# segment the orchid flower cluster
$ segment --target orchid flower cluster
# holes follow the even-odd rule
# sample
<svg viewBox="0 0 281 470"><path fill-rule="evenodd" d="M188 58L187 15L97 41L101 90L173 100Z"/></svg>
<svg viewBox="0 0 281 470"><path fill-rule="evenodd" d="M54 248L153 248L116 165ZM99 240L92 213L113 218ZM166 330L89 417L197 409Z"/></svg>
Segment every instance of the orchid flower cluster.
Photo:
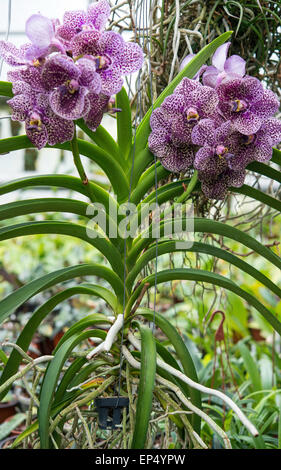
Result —
<svg viewBox="0 0 281 470"><path fill-rule="evenodd" d="M26 21L26 34L30 42L18 48L8 41L0 41L0 55L14 70L8 72L8 80L12 81L14 97L8 102L13 111L12 120L25 122L26 134L39 150L47 144L52 145L72 140L75 127L74 121L83 118L90 129L95 131L101 122L104 113L118 111L112 106L113 96L121 90L124 76L140 70L143 62L143 51L136 43L125 42L119 33L104 30L110 14L110 6L107 0L101 0L90 5L87 11L69 11L64 14L62 25L58 20L52 20L40 14L33 15Z"/></svg>
<svg viewBox="0 0 281 470"><path fill-rule="evenodd" d="M272 158L272 147L281 142L281 122L273 117L279 108L278 98L272 91L264 89L261 81L245 74L245 62L240 56L234 55L227 58L230 42L218 47L213 57L211 66L203 66L193 79L184 78L171 95L166 98L160 107L153 111L150 123L152 131L149 138L149 148L160 160L163 166L171 172L184 172L193 167L198 173L198 178L201 182L202 190L206 197L213 199L223 199L229 187L240 187L244 183L247 165L252 161L267 162ZM185 60L183 67L193 58L190 54Z"/></svg>

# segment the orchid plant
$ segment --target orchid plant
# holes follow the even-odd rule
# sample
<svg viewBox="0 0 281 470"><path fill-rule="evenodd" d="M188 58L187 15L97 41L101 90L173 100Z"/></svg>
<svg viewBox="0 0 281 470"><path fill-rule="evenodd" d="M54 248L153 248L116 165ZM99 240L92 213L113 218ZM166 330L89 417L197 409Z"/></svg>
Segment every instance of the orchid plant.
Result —
<svg viewBox="0 0 281 470"><path fill-rule="evenodd" d="M266 164L270 160L280 164L281 153L272 147L281 141L281 123L274 116L280 106L275 94L265 89L260 81L245 74L245 61L239 56L227 56L231 32L223 34L201 50L196 56L188 57L180 72L162 93L135 129L132 123L130 102L123 84L124 76L140 71L145 55L137 43L124 41L121 35L105 29L111 8L106 0L89 5L88 11L66 11L62 22L36 14L26 21L26 34L30 42L18 48L6 41L0 41L0 55L12 68L8 73L8 82L0 82L0 94L9 98L13 120L25 123L26 135L0 140L1 154L31 147L64 149L72 152L78 177L59 174L29 177L3 184L0 189L2 195L24 188L45 186L70 189L79 194L77 198L44 198L24 200L0 205L1 220L6 220L27 214L54 212L68 213L84 218L85 224L62 221L38 221L6 226L0 229L0 240L37 234L62 234L86 241L103 255L106 264L84 264L69 266L34 280L15 291L0 302L0 318L3 323L13 311L29 299L53 286L61 286L61 290L37 309L22 330L8 358L2 350L1 359L5 364L0 380L0 398L4 398L15 379L44 361L48 364L39 385L38 417L13 443L14 448L33 433L39 432L41 449L63 445L60 431L76 409L107 393L129 396L130 406L128 422L123 419L123 431L130 430L127 447L145 448L150 425L152 405L155 401L163 412L171 412L170 420L183 437L187 435L190 447L206 447L200 436L200 423L203 419L228 447L232 446L229 437L202 408L201 393L215 396L228 405L253 437L260 433L246 415L228 395L199 384L192 356L176 328L156 309L144 308L142 302L145 292L159 284L175 280L200 281L232 291L259 312L280 335L281 325L276 315L249 292L222 275L193 268L168 269L143 277L143 269L159 256L184 250L222 259L249 275L280 298L281 289L271 279L241 258L217 246L195 241L187 247L164 235L167 225L173 223L174 211L158 215L159 233L155 237L151 225L137 235L132 233L133 220L140 227L143 204L168 202L183 204L201 192L209 199L224 199L229 191L245 194L280 211L280 201L244 184L247 169L280 182L280 172ZM29 360L26 352L39 325L59 304L78 293L102 298L112 310L112 316L94 313L73 324L60 340L51 356L44 356L21 367L24 360ZM254 238L235 227L205 218L194 218L193 232L213 233L237 241L279 268L281 263L277 255ZM81 154L100 166L112 187L112 192L88 177L81 159ZM100 124L105 113L117 115L117 143ZM89 228L87 223L94 213L91 207L100 208L105 224ZM96 345L93 349L75 356L73 349L91 337ZM152 322L166 335L170 347L158 340L147 322ZM82 282L63 289L64 281L93 277L96 283ZM85 133L86 139L77 138L77 127ZM183 230L189 231L188 218L183 218ZM79 195L87 196L88 202L81 201ZM132 392L132 384L137 390L137 397ZM205 65L212 56L212 66ZM118 218L113 220L112 207ZM173 181L166 180L172 172Z"/></svg>

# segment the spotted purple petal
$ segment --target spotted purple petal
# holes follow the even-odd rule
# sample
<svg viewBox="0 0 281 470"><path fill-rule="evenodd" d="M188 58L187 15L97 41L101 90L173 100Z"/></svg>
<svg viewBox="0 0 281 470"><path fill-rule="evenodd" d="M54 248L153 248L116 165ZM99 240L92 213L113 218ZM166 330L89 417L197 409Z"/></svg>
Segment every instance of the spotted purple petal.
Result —
<svg viewBox="0 0 281 470"><path fill-rule="evenodd" d="M138 71L142 66L144 61L143 52L139 45L135 43L125 43L123 50L122 55L119 62L120 68L122 75L130 74Z"/></svg>
<svg viewBox="0 0 281 470"><path fill-rule="evenodd" d="M81 87L73 94L68 92L67 88L63 86L54 90L50 93L49 98L50 105L53 111L59 116L65 119L74 120L78 119L84 116L89 112L90 106L89 100L86 96L88 92L85 87Z"/></svg>
<svg viewBox="0 0 281 470"><path fill-rule="evenodd" d="M46 126L43 124L39 127L41 128L32 127L30 126L30 122L28 118L26 121L26 134L33 144L36 147L40 150L41 149L47 144L48 140L48 134Z"/></svg>
<svg viewBox="0 0 281 470"><path fill-rule="evenodd" d="M104 114L107 110L110 97L102 94L98 95L93 93L89 93L88 98L90 104L90 108L89 112L85 115L84 119L87 125L91 130L95 131L100 124L102 120Z"/></svg>
<svg viewBox="0 0 281 470"><path fill-rule="evenodd" d="M98 30L102 30L105 26L109 17L111 9L109 4L107 0L101 0L98 2L92 3L88 8L87 17L88 21Z"/></svg>

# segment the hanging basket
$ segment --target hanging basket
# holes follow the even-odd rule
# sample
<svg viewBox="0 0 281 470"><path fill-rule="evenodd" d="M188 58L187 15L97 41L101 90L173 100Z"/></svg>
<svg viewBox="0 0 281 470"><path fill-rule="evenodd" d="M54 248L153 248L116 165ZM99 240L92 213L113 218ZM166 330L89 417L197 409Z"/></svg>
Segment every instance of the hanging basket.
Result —
<svg viewBox="0 0 281 470"><path fill-rule="evenodd" d="M99 421L99 429L107 429L109 428L114 429L121 424L122 416L122 412L123 408L126 408L128 413L129 405L129 399L126 397L110 397L106 398L97 398L95 401L95 405L98 411Z"/></svg>

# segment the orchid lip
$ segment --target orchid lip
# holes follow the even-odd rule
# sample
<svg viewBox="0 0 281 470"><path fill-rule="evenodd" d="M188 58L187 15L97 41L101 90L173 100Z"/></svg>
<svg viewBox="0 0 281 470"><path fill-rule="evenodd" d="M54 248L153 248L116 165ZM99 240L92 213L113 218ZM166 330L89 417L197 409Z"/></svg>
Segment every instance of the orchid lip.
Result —
<svg viewBox="0 0 281 470"><path fill-rule="evenodd" d="M196 108L192 107L188 108L186 115L187 120L192 122L193 121L198 121L199 119L199 115Z"/></svg>
<svg viewBox="0 0 281 470"><path fill-rule="evenodd" d="M216 154L220 157L221 157L228 153L228 148L223 145L218 145L216 148Z"/></svg>
<svg viewBox="0 0 281 470"><path fill-rule="evenodd" d="M95 59L94 60L96 65L97 70L101 70L105 69L111 64L111 60L106 56L97 56L93 58Z"/></svg>
<svg viewBox="0 0 281 470"><path fill-rule="evenodd" d="M67 91L71 94L73 94L77 92L79 88L79 84L77 80L71 79L73 80L67 80L64 86Z"/></svg>
<svg viewBox="0 0 281 470"><path fill-rule="evenodd" d="M30 115L30 116L28 128L31 129L43 130L42 129L42 125L41 116L37 113L35 112Z"/></svg>
<svg viewBox="0 0 281 470"><path fill-rule="evenodd" d="M252 144L255 140L256 137L255 134L252 134L248 135L242 135L241 139L243 143L243 144L248 145Z"/></svg>
<svg viewBox="0 0 281 470"><path fill-rule="evenodd" d="M236 100L232 101L232 111L235 112L242 112L246 110L247 108L247 104L244 100L234 99Z"/></svg>

